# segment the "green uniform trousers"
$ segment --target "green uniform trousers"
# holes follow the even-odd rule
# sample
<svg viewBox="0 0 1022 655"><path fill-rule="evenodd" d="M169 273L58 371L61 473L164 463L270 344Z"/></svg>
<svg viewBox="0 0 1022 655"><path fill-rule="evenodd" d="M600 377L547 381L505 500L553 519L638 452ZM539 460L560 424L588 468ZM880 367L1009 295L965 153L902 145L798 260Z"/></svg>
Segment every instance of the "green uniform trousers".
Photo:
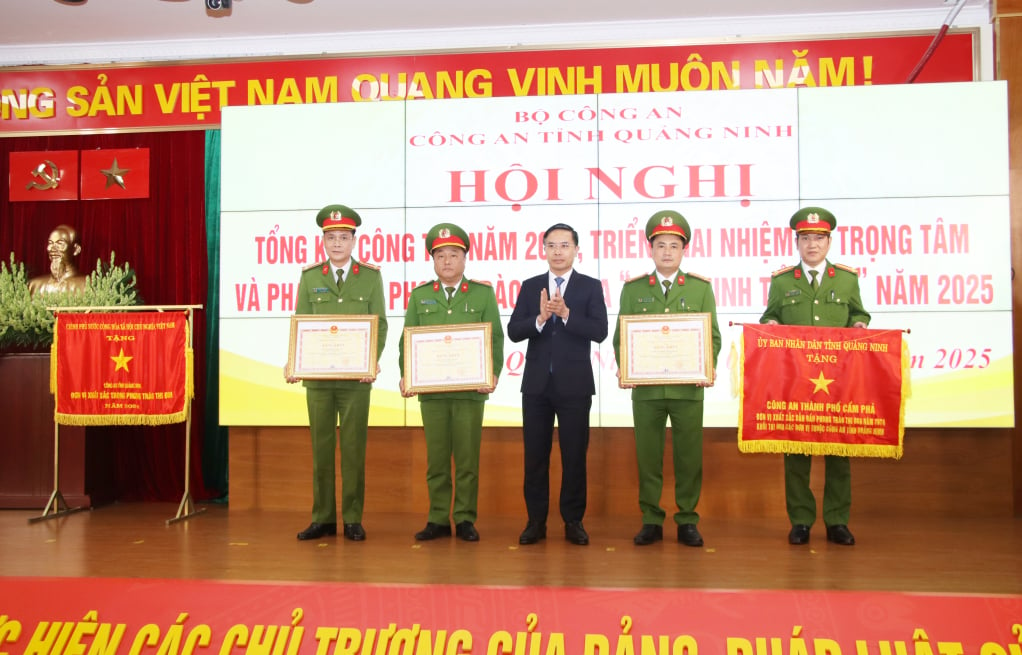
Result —
<svg viewBox="0 0 1022 655"><path fill-rule="evenodd" d="M467 521L474 523L477 517L478 478L485 395L480 394L480 400L419 397L427 452L427 468L426 475L430 504L428 522L448 526L451 515L455 524ZM452 458L454 471L452 488Z"/></svg>
<svg viewBox="0 0 1022 655"><path fill-rule="evenodd" d="M794 525L813 525L816 518L816 500L810 487L811 457L806 455L786 454L784 458L786 502L790 522ZM825 480L823 514L825 525L847 525L849 521L851 500L851 484L850 461L848 457L828 455L825 458Z"/></svg>
<svg viewBox="0 0 1022 655"><path fill-rule="evenodd" d="M365 491L365 468L367 433L371 385L359 384L357 388L305 388L312 441L313 467L313 500L312 521L318 523L337 523L335 459L338 437L337 430L338 420L340 424L339 435L341 458L342 498L341 503L343 523L360 523L362 519Z"/></svg>
<svg viewBox="0 0 1022 655"><path fill-rule="evenodd" d="M668 417L671 424L675 486L675 499L678 510L673 517L678 525L698 523L699 517L695 510L701 494L703 434L703 401L672 399L632 400L639 480L639 502L644 524L662 525L667 513L659 506L663 487L663 462L666 439L666 424Z"/></svg>

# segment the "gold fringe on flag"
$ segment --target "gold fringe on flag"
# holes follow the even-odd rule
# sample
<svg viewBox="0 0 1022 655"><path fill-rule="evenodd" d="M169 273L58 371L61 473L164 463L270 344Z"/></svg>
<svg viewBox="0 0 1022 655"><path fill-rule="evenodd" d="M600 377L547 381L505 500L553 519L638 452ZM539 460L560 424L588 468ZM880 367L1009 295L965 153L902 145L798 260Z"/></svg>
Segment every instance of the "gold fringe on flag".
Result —
<svg viewBox="0 0 1022 655"><path fill-rule="evenodd" d="M165 425L184 422L187 416L187 409L170 414L156 415L115 415L111 414L91 415L55 413L54 418L55 422L62 425L83 426L108 425L150 426Z"/></svg>
<svg viewBox="0 0 1022 655"><path fill-rule="evenodd" d="M186 347L185 358L185 397L187 402L194 398L194 375L193 371L194 353L193 349L190 347Z"/></svg>
<svg viewBox="0 0 1022 655"><path fill-rule="evenodd" d="M789 441L781 440L757 440L751 441L739 440L739 452L748 453L768 453L814 455L835 455L849 457L867 457L900 459L902 455L902 445L849 444Z"/></svg>

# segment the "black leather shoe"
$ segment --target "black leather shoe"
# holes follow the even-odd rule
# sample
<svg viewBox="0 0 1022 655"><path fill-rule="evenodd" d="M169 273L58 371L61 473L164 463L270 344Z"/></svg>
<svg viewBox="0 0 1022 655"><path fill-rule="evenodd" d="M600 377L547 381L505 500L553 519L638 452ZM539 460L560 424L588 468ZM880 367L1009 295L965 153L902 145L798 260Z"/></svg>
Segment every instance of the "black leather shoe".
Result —
<svg viewBox="0 0 1022 655"><path fill-rule="evenodd" d="M345 523L343 529L343 533L345 538L352 541L364 541L366 538L366 533L361 523Z"/></svg>
<svg viewBox="0 0 1022 655"><path fill-rule="evenodd" d="M474 542L479 541L480 537L478 532L472 522L466 521L456 524L456 533L457 537L465 541Z"/></svg>
<svg viewBox="0 0 1022 655"><path fill-rule="evenodd" d="M677 529L677 538L679 542L687 546L694 547L703 547L704 541L695 524L680 524Z"/></svg>
<svg viewBox="0 0 1022 655"><path fill-rule="evenodd" d="M589 536L580 521L572 521L565 524L565 539L570 542L576 545L589 545Z"/></svg>
<svg viewBox="0 0 1022 655"><path fill-rule="evenodd" d="M640 530L635 536L633 540L634 544L639 546L650 545L657 541L663 540L663 530L662 525L648 524L643 524Z"/></svg>
<svg viewBox="0 0 1022 655"><path fill-rule="evenodd" d="M524 545L528 545L535 544L546 537L546 524L542 522L529 521L519 537L519 544Z"/></svg>
<svg viewBox="0 0 1022 655"><path fill-rule="evenodd" d="M297 534L297 540L309 540L318 539L327 536L335 536L337 533L337 523L319 523L313 522L304 530Z"/></svg>
<svg viewBox="0 0 1022 655"><path fill-rule="evenodd" d="M850 546L855 544L855 540L853 535L848 529L846 525L834 525L826 527L827 537L828 541L842 545Z"/></svg>
<svg viewBox="0 0 1022 655"><path fill-rule="evenodd" d="M794 545L804 545L809 542L810 534L810 528L808 525L800 524L793 524L790 533L789 531L788 540L789 544Z"/></svg>
<svg viewBox="0 0 1022 655"><path fill-rule="evenodd" d="M440 524L427 522L425 528L415 534L416 541L427 541L436 539L442 537L450 537L452 533L450 526L447 524Z"/></svg>

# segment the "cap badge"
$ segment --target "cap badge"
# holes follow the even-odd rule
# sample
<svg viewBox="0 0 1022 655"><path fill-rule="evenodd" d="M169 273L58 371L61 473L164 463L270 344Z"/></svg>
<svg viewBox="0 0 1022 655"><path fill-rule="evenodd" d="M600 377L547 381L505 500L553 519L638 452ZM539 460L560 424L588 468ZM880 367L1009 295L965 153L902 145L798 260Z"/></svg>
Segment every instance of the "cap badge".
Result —
<svg viewBox="0 0 1022 655"><path fill-rule="evenodd" d="M671 216L663 216L659 225L667 227L671 226L674 224L673 220Z"/></svg>
<svg viewBox="0 0 1022 655"><path fill-rule="evenodd" d="M335 210L330 213L329 218L332 220L339 220L343 217L341 212Z"/></svg>
<svg viewBox="0 0 1022 655"><path fill-rule="evenodd" d="M820 218L818 214L816 213L810 213L807 218L808 223L813 224L820 222Z"/></svg>
<svg viewBox="0 0 1022 655"><path fill-rule="evenodd" d="M444 239L450 238L451 234L450 230L447 228L441 228L438 234L439 238Z"/></svg>

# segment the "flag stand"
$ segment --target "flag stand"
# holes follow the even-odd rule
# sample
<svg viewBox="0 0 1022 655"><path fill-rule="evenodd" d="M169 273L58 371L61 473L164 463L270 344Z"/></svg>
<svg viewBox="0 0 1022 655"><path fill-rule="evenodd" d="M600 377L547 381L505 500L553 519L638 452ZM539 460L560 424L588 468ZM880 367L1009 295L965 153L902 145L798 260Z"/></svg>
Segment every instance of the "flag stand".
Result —
<svg viewBox="0 0 1022 655"><path fill-rule="evenodd" d="M71 508L68 504L59 490L59 425L54 421L54 489L41 515L37 517L32 517L28 519L29 524L86 510L91 508L82 506Z"/></svg>
<svg viewBox="0 0 1022 655"><path fill-rule="evenodd" d="M186 409L185 446L185 465L184 488L183 494L175 517L166 520L166 525L170 525L176 522L184 520L201 513L206 512L205 508L196 508L193 502L190 491L190 443L191 421L191 399L188 399L188 405ZM187 311L189 323L191 322L191 312ZM191 330L189 330L189 338L191 339Z"/></svg>
<svg viewBox="0 0 1022 655"><path fill-rule="evenodd" d="M46 307L51 313L66 312L88 313L100 311L130 312L135 311L184 311L188 324L188 349L191 350L194 338L192 327L193 312L198 309L202 309L202 305L149 305L147 306L112 306ZM186 395L185 402L185 454L184 491L175 517L166 520L167 525L180 521L205 512L205 508L196 508L192 499L190 489L191 410L192 398ZM70 508L59 489L59 425L54 417L54 489L45 508L40 516L28 518L28 522L33 523L90 509L86 507Z"/></svg>

